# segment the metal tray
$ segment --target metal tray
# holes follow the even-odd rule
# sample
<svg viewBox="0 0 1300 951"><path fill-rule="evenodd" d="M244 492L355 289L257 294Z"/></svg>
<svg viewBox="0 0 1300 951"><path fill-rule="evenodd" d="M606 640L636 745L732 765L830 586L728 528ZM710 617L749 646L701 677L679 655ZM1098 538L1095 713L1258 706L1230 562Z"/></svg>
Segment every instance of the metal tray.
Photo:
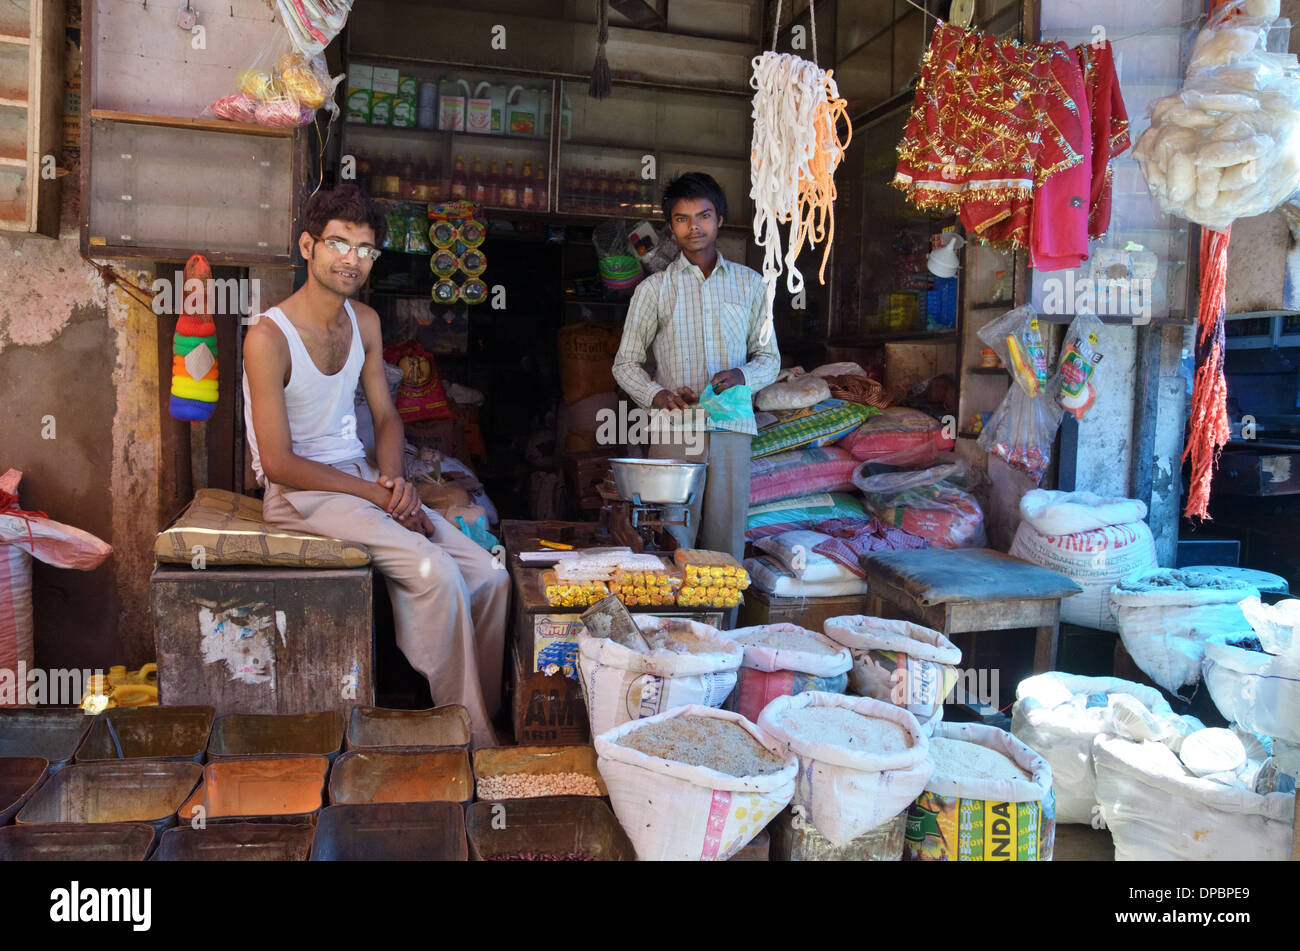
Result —
<svg viewBox="0 0 1300 951"><path fill-rule="evenodd" d="M202 763L215 713L212 706L151 706L130 708L109 708L99 713L75 755L75 762L81 763L111 760L134 759Z"/></svg>
<svg viewBox="0 0 1300 951"><path fill-rule="evenodd" d="M517 800L496 803L480 802L468 806L466 821L470 860L484 861L503 854L530 852L551 855L586 853L601 861L634 861L636 857L633 845L610 809L603 801L591 797L565 796Z"/></svg>
<svg viewBox="0 0 1300 951"><path fill-rule="evenodd" d="M330 775L329 798L331 804L411 802L469 802L474 796L474 781L468 754L463 750L376 750L350 750L337 760Z"/></svg>
<svg viewBox="0 0 1300 951"><path fill-rule="evenodd" d="M207 764L203 769L202 781L177 812L179 824L187 825L200 816L206 824L245 822L311 823L323 805L325 780L330 764L325 756L231 759Z"/></svg>
<svg viewBox="0 0 1300 951"><path fill-rule="evenodd" d="M315 830L313 826L304 824L231 823L214 825L205 829L179 827L167 830L152 857L153 861L304 861L309 857Z"/></svg>
<svg viewBox="0 0 1300 951"><path fill-rule="evenodd" d="M39 788L15 819L20 824L60 822L73 823L105 823L146 822L160 833L175 823L177 811L199 782L204 769L195 763L135 760L100 763L74 764L54 774Z"/></svg>
<svg viewBox="0 0 1300 951"><path fill-rule="evenodd" d="M522 746L485 748L475 751L473 758L473 770L476 782L476 796L481 799L486 798L478 794L477 784L482 778L514 774L547 774L573 772L592 776L600 793L600 797L608 797L608 792L597 767L597 757L593 745L581 746Z"/></svg>
<svg viewBox="0 0 1300 951"><path fill-rule="evenodd" d="M321 811L311 852L311 861L465 861L468 855L463 810L458 803L437 802L433 803L384 803L332 805Z"/></svg>
<svg viewBox="0 0 1300 951"><path fill-rule="evenodd" d="M458 747L468 750L471 736L469 713L463 706L454 704L420 710L403 710L373 707L355 707L352 711L346 737L345 749L404 748L439 748Z"/></svg>
<svg viewBox="0 0 1300 951"><path fill-rule="evenodd" d="M705 464L672 459L613 458L609 460L619 496L636 504L689 504L702 488L707 468Z"/></svg>
<svg viewBox="0 0 1300 951"><path fill-rule="evenodd" d="M27 824L0 828L0 861L144 861L154 841L155 829L146 823L51 823L47 824Z"/></svg>
<svg viewBox="0 0 1300 951"><path fill-rule="evenodd" d="M294 715L252 714L229 714L217 717L213 724L207 750L209 763L234 757L289 755L324 755L332 762L342 749L345 727L343 715L334 710L325 713Z"/></svg>
<svg viewBox="0 0 1300 951"><path fill-rule="evenodd" d="M77 708L59 708L18 707L14 708L0 708L0 757L40 756L49 761L49 772L54 773L69 764L95 718Z"/></svg>
<svg viewBox="0 0 1300 951"><path fill-rule="evenodd" d="M47 775L48 761L42 757L28 756L30 757L0 757L0 826L6 826L33 795Z"/></svg>

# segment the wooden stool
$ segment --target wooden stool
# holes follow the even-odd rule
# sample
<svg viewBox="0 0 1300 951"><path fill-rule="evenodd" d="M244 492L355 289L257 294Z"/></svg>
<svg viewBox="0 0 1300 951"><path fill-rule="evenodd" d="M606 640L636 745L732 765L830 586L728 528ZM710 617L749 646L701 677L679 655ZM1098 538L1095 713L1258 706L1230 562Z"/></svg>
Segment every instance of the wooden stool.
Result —
<svg viewBox="0 0 1300 951"><path fill-rule="evenodd" d="M1080 587L1064 575L990 549L927 549L869 553L859 557L867 578L869 613L881 617L886 602L905 616L948 636L958 633L1034 628L1036 632L1034 670L1037 674L1055 668L1058 645L1060 599L1082 592Z"/></svg>

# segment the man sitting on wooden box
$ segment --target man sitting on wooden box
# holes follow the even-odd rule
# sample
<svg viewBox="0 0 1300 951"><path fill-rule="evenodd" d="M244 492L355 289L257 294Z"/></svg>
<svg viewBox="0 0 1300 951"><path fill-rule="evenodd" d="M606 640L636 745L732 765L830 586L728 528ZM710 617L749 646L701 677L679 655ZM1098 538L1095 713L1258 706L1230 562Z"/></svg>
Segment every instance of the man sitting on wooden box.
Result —
<svg viewBox="0 0 1300 951"><path fill-rule="evenodd" d="M254 469L265 488L264 518L275 527L334 537L366 546L389 584L398 645L413 667L427 678L437 704L460 703L469 711L475 745L495 745L490 719L499 706L509 585L504 567L439 514L423 506L414 486L403 478L404 431L384 377L380 320L374 308L351 301L370 273L385 231L385 217L356 185L317 192L307 203L298 247L307 264L307 282L279 305L254 318L244 342L245 419ZM354 397L359 377L374 420L376 458L368 459L357 432Z"/></svg>

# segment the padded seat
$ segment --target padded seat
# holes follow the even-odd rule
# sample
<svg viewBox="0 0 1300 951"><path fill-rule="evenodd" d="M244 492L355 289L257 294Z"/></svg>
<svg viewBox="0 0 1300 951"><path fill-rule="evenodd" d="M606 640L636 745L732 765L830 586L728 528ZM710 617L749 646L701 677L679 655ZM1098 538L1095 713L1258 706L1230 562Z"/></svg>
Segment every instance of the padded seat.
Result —
<svg viewBox="0 0 1300 951"><path fill-rule="evenodd" d="M868 583L869 613L883 617L886 602L902 616L921 623L947 636L960 633L1032 628L1036 631L1034 670L1041 673L1055 668L1058 647L1060 599L1082 592L1081 587L1064 575L990 549L924 549L866 553L859 558Z"/></svg>
<svg viewBox="0 0 1300 951"><path fill-rule="evenodd" d="M192 501L170 526L156 536L155 554L159 563L192 565L196 546L203 548L204 566L211 567L353 568L369 565L371 554L362 546L340 540L273 528L263 520L261 500L223 490L207 488L198 491Z"/></svg>

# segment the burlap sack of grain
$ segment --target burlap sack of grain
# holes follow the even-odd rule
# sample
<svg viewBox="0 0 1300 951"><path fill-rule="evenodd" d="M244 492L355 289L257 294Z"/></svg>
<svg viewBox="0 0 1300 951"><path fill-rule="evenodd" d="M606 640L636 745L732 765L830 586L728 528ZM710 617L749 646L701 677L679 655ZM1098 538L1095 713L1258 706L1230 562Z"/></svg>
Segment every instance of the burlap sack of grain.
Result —
<svg viewBox="0 0 1300 951"><path fill-rule="evenodd" d="M557 333L560 375L564 402L572 404L591 396L615 390L615 383L612 373L613 361L619 345L619 333L615 330L590 321L564 326Z"/></svg>

